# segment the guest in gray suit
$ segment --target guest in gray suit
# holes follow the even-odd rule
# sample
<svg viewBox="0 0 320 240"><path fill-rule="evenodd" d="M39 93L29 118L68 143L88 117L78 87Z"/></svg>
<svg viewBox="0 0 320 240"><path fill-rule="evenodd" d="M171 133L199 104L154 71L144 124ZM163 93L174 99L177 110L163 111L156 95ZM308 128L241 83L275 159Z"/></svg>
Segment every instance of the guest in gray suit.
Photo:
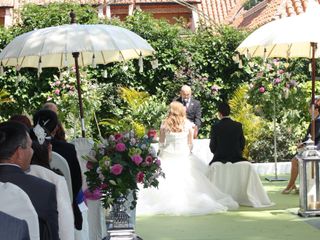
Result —
<svg viewBox="0 0 320 240"><path fill-rule="evenodd" d="M0 212L0 239L21 240L30 240L28 226L26 221L24 220L19 219L13 216L7 214L1 211Z"/></svg>
<svg viewBox="0 0 320 240"><path fill-rule="evenodd" d="M18 122L11 121L13 122L6 122L0 123L0 182L10 182L21 188L29 197L38 215L40 232L40 240L44 239L59 240L58 229L58 219L57 202L55 185L39 178L29 175L23 172L29 169L33 151L31 146L32 142L27 129L26 126Z"/></svg>
<svg viewBox="0 0 320 240"><path fill-rule="evenodd" d="M194 129L194 138L196 138L201 125L201 106L200 101L197 100L192 97L192 94L191 87L187 85L183 85L181 88L180 92L180 96L176 101L180 102L181 103L185 106L186 110L187 119L188 119L193 123L195 124Z"/></svg>

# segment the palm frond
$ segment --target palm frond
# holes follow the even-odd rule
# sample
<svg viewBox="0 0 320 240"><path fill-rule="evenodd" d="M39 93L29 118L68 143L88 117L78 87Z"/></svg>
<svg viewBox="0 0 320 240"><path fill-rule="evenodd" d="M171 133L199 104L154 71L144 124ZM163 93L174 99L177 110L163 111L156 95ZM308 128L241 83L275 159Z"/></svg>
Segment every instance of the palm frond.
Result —
<svg viewBox="0 0 320 240"><path fill-rule="evenodd" d="M137 109L140 105L146 101L147 101L150 96L147 92L140 92L132 88L120 87L120 95L123 100L128 103L129 106L133 109Z"/></svg>
<svg viewBox="0 0 320 240"><path fill-rule="evenodd" d="M263 124L262 119L254 114L253 109L251 105L247 103L247 93L249 89L248 85L242 85L235 91L232 97L229 101L229 104L232 110L232 118L237 121L242 123L244 133L246 140L246 144L244 152L244 156L247 158L250 158L250 147L252 143L258 140Z"/></svg>

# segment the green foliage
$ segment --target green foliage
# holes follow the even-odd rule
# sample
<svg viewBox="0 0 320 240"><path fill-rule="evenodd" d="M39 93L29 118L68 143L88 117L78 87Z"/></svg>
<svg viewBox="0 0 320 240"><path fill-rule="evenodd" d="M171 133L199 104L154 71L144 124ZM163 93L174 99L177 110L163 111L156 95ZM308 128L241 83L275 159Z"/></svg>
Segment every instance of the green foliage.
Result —
<svg viewBox="0 0 320 240"><path fill-rule="evenodd" d="M66 129L68 129L67 135L74 138L81 135L81 128L79 116L79 102L76 83L76 79L73 72L62 72L59 77L54 74L54 80L49 82L52 90L47 93L47 101L52 101L59 106L59 118L63 123ZM99 109L102 103L103 94L104 94L103 90L102 85L97 83L94 79L87 79L83 73L82 75L81 81L82 103L83 101L84 116L86 131L87 136L92 136L92 126L94 122L94 115L98 108Z"/></svg>
<svg viewBox="0 0 320 240"><path fill-rule="evenodd" d="M243 154L248 159L252 159L250 153L251 147L259 138L260 133L263 126L263 120L259 117L254 114L253 107L247 103L247 93L249 89L248 85L246 84L239 87L234 93L232 97L229 101L230 106L232 110L232 118L237 121L242 123L244 134L246 139L246 143L245 148Z"/></svg>
<svg viewBox="0 0 320 240"><path fill-rule="evenodd" d="M122 87L119 90L119 95L123 101L123 105L121 105L121 111L117 111L113 113L114 118L103 119L100 124L107 127L107 132L116 132L127 131L133 128L137 132L141 132L145 133L145 128L149 129L160 128L161 121L167 109L166 104L163 102L158 100L155 96L151 96L145 92L140 92L134 89Z"/></svg>
<svg viewBox="0 0 320 240"><path fill-rule="evenodd" d="M77 23L84 24L91 24L99 22L97 11L89 5L81 5L74 3L50 3L44 7L34 4L25 4L21 12L21 25L25 32L33 30L37 28L42 28L61 25L66 24L70 24L70 18L69 14L72 9L76 15L76 19Z"/></svg>

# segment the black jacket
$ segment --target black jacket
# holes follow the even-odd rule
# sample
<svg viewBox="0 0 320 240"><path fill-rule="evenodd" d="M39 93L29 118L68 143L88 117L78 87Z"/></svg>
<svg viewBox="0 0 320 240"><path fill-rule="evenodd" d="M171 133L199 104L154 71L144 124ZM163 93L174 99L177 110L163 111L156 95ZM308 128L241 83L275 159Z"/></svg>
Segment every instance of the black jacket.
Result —
<svg viewBox="0 0 320 240"><path fill-rule="evenodd" d="M242 128L242 124L238 122L234 121L227 117L228 118L224 118L217 123L212 126L210 136L210 149L214 156L210 163L217 161L225 163L228 162L232 162L232 163L245 160L242 156L242 154L245 144L245 140Z"/></svg>

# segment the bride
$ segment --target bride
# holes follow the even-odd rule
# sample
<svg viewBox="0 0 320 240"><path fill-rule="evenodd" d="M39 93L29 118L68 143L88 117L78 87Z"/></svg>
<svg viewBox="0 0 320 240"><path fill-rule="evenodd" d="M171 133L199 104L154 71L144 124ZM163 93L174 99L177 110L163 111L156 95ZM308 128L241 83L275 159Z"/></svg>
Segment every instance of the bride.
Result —
<svg viewBox="0 0 320 240"><path fill-rule="evenodd" d="M238 204L229 196L222 193L213 185L212 185L204 174L207 167L201 160L192 155L192 143L193 137L192 123L187 120L185 107L180 102L171 102L168 115L162 123L160 130L160 141L159 141L161 165L162 169L165 174L165 178L160 179L158 189L152 188L141 189L139 192L137 208L137 215L163 214L172 215L198 215L219 212L238 208Z"/></svg>

